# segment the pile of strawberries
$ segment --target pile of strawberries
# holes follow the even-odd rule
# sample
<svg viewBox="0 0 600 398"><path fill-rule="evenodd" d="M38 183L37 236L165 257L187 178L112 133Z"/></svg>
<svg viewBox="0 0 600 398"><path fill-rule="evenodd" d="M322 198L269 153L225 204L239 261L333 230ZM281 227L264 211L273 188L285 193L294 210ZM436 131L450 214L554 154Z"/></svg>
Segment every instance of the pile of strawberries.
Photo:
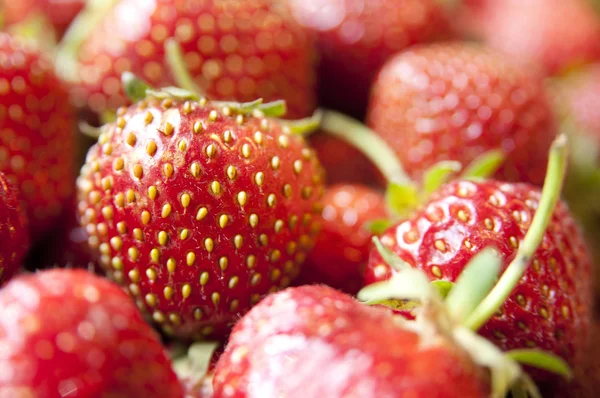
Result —
<svg viewBox="0 0 600 398"><path fill-rule="evenodd" d="M0 0L0 398L190 398L597 397L600 393L600 326L594 307L600 288L600 6L593 0Z"/></svg>

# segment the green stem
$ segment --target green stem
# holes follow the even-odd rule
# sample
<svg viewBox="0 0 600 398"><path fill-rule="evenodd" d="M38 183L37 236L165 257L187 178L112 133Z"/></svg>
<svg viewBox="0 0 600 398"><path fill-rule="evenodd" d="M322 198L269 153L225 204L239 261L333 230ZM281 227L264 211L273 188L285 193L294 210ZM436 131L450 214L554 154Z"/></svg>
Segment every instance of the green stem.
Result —
<svg viewBox="0 0 600 398"><path fill-rule="evenodd" d="M65 34L57 49L56 62L56 69L63 79L70 82L77 82L79 74L79 64L77 60L80 49L83 44L90 36L95 28L97 27L119 0L88 0L85 7L74 20Z"/></svg>
<svg viewBox="0 0 600 398"><path fill-rule="evenodd" d="M185 89L200 96L204 95L204 91L198 86L190 74L185 64L183 52L179 43L175 39L171 38L165 41L165 46L166 60L168 65L175 80L176 85L181 88Z"/></svg>
<svg viewBox="0 0 600 398"><path fill-rule="evenodd" d="M550 152L546 176L538 208L534 216L529 229L524 238L514 259L504 272L498 282L492 290L467 319L463 325L476 331L487 322L505 302L525 272L531 259L537 250L554 213L554 209L559 199L567 163L567 140L565 135L561 135L553 142Z"/></svg>
<svg viewBox="0 0 600 398"><path fill-rule="evenodd" d="M412 182L405 172L397 156L382 138L373 131L358 121L335 111L328 110L323 113L322 128L325 132L342 140L348 143L364 154L370 161L374 163L389 182L395 182L401 184L411 184Z"/></svg>
<svg viewBox="0 0 600 398"><path fill-rule="evenodd" d="M315 132L320 128L323 117L323 110L318 109L312 116L305 118L297 120L287 121L282 121L282 124L288 129L290 134L295 135L307 136Z"/></svg>

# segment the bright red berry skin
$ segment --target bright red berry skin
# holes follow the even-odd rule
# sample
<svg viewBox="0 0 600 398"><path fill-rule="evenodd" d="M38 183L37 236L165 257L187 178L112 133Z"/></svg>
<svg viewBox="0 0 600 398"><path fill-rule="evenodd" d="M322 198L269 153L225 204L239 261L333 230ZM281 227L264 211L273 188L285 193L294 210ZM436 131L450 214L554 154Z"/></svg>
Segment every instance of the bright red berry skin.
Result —
<svg viewBox="0 0 600 398"><path fill-rule="evenodd" d="M20 194L8 179L4 173L0 172L0 286L10 279L19 269L22 265L22 261L29 248L30 243L27 218L20 199Z"/></svg>
<svg viewBox="0 0 600 398"><path fill-rule="evenodd" d="M321 59L319 68L319 82L320 102L326 106L342 110L358 117L364 114L366 108L370 86L373 78L385 61L392 55L412 45L446 37L448 33L447 17L441 4L433 0L384 0L374 1L352 0L290 0L292 11L297 20L316 36Z"/></svg>
<svg viewBox="0 0 600 398"><path fill-rule="evenodd" d="M295 397L399 397L403 396L424 397L486 397L490 390L485 374L463 351L441 336L426 342L416 333L404 328L395 321L388 310L364 306L345 294L325 286L305 286L289 289L266 298L237 323L224 353L217 364L213 382L215 397L242 398L276 396Z"/></svg>
<svg viewBox="0 0 600 398"><path fill-rule="evenodd" d="M548 74L557 74L570 67L600 59L600 18L587 0L531 0L524 2L517 0L488 1L479 17L483 19L478 25L481 30L481 38L492 47L502 51L518 60L537 64Z"/></svg>
<svg viewBox="0 0 600 398"><path fill-rule="evenodd" d="M409 175L419 180L426 169L443 160L456 160L466 165L488 150L501 149L506 153L506 162L496 175L502 180L541 183L544 177L548 150L556 132L556 123L540 76L507 61L500 55L474 44L464 43L447 43L418 47L395 56L383 68L375 82L369 108L368 124L395 150Z"/></svg>
<svg viewBox="0 0 600 398"><path fill-rule="evenodd" d="M263 295L288 285L297 274L314 242L321 216L319 200L323 193L321 168L313 152L305 144L303 138L285 133L280 123L273 119L237 116L230 110L188 101L150 99L126 109L121 109L116 123L108 126L96 145L91 149L79 180L81 223L90 235L89 241L109 275L128 287L139 303L166 332L186 338L211 334L221 337L232 323Z"/></svg>
<svg viewBox="0 0 600 398"><path fill-rule="evenodd" d="M81 11L85 4L86 0L26 0L12 1L8 0L0 4L0 9L3 13L5 24L9 25L22 22L38 13L41 13L46 16L59 33L63 33L77 14Z"/></svg>
<svg viewBox="0 0 600 398"><path fill-rule="evenodd" d="M177 398L183 396L182 388L173 371L158 336L144 320L134 304L121 288L104 279L82 270L60 270L56 269L15 278L0 291L0 342L4 348L0 354L0 363L3 369L0 390L7 397L27 396L48 397L70 396L77 397L130 397L137 396L162 398L169 397Z"/></svg>
<svg viewBox="0 0 600 398"><path fill-rule="evenodd" d="M34 239L40 237L50 228L60 215L65 201L73 193L74 169L72 156L74 136L75 116L69 103L66 91L54 73L52 64L32 46L8 35L0 34L0 168L21 192L27 212L31 234Z"/></svg>
<svg viewBox="0 0 600 398"><path fill-rule="evenodd" d="M301 284L323 283L350 294L355 294L362 287L364 275L364 269L369 256L372 234L368 229L369 220L385 219L388 215L386 209L386 203L383 195L379 192L361 185L340 184L327 188L323 197L323 224L314 248L309 254L307 262L302 268L299 278Z"/></svg>
<svg viewBox="0 0 600 398"><path fill-rule="evenodd" d="M173 85L174 81L165 63L164 40L174 36L181 44L188 70L209 98L243 101L285 99L290 111L288 116L292 118L309 116L315 108L314 87L314 46L306 32L296 23L283 3L277 0L212 0L200 2L188 2L172 0L121 0L85 41L79 53L80 80L73 92L79 105L86 105L96 112L124 105L126 101L119 84L121 74L126 71L134 73L156 87Z"/></svg>
<svg viewBox="0 0 600 398"><path fill-rule="evenodd" d="M540 191L531 185L522 183L507 183L490 180L480 182L456 181L443 186L421 209L408 219L387 230L381 237L381 242L412 266L422 269L433 280L455 281L470 259L481 250L490 246L498 249L504 259L505 268L514 257L519 244L527 231L540 199ZM576 367L579 363L586 348L589 332L591 297L591 260L581 232L565 204L561 202L557 207L542 242L523 277L501 309L501 315L493 316L479 332L504 350L536 347L559 355ZM372 251L366 273L366 284L389 278L391 271L376 251Z"/></svg>

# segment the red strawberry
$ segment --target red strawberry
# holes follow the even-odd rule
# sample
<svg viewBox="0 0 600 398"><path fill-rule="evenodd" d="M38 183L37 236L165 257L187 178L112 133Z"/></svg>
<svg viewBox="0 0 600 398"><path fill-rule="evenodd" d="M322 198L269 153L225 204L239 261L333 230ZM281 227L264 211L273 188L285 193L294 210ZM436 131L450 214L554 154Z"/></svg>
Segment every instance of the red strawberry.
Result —
<svg viewBox="0 0 600 398"><path fill-rule="evenodd" d="M24 0L14 1L6 0L0 4L0 10L3 13L5 25L10 25L24 21L38 13L45 15L59 33L63 33L76 16L84 7L86 0Z"/></svg>
<svg viewBox="0 0 600 398"><path fill-rule="evenodd" d="M216 366L213 384L215 396L233 398L283 396L291 398L383 397L486 397L490 390L486 373L474 363L464 351L446 335L434 333L426 336L402 326L384 309L370 308L339 292L325 286L306 286L289 289L267 297L238 322L234 329L226 349Z"/></svg>
<svg viewBox="0 0 600 398"><path fill-rule="evenodd" d="M354 294L362 287L363 272L369 255L372 234L367 228L369 222L385 218L387 215L385 199L381 193L359 185L336 185L326 189L323 199L323 226L314 248L309 255L307 262L300 272L299 282L303 284L324 283L335 288Z"/></svg>
<svg viewBox="0 0 600 398"><path fill-rule="evenodd" d="M540 191L532 185L490 181L453 181L434 193L426 204L409 218L387 230L381 237L381 242L410 265L423 270L433 280L455 281L469 260L484 248L492 246L498 249L507 265L515 256L518 247L529 227L540 200ZM535 253L529 267L498 314L492 317L479 332L505 350L537 347L559 355L574 366L578 366L584 353L588 338L591 298L591 261L580 230L564 204L558 203L541 245ZM384 264L378 252L374 251L370 257L366 275L367 283L388 279L392 273L388 265Z"/></svg>
<svg viewBox="0 0 600 398"><path fill-rule="evenodd" d="M30 223L30 230L34 238L38 238L51 227L60 214L64 203L73 192L73 160L71 156L73 144L74 115L68 101L67 93L54 73L51 63L33 47L6 34L0 34L0 127L0 168L22 193Z"/></svg>
<svg viewBox="0 0 600 398"><path fill-rule="evenodd" d="M321 58L319 82L321 102L326 106L335 108L359 116L363 114L366 108L370 84L377 71L390 56L414 44L426 42L448 36L448 25L442 4L434 0L384 0L374 1L352 0L290 0L293 12L297 20L316 35Z"/></svg>
<svg viewBox="0 0 600 398"><path fill-rule="evenodd" d="M76 81L73 93L79 106L87 105L97 113L126 104L126 99L118 84L122 72L131 71L157 87L172 85L175 81L165 62L164 41L174 36L183 48L185 64L209 98L248 101L262 98L266 100L285 99L290 107L290 117L301 117L310 115L314 108L313 46L306 33L294 20L285 6L278 0L261 0L245 1L213 0L198 2L170 0L121 0L111 8L87 37L80 37L77 30L67 37L64 48L67 52L73 44L75 68L64 68L65 78ZM74 23L88 24L87 16L82 13L82 18Z"/></svg>
<svg viewBox="0 0 600 398"><path fill-rule="evenodd" d="M98 143L90 151L78 182L80 199L81 222L90 236L89 242L107 273L129 288L141 307L167 332L182 337L195 337L212 334L220 337L232 323L263 295L288 285L298 272L314 242L320 220L319 200L323 190L320 164L300 136L285 133L289 130L279 120L262 117L262 112L248 104L226 105L171 96L165 92L159 92L130 107L119 109L117 121L104 127Z"/></svg>
<svg viewBox="0 0 600 398"><path fill-rule="evenodd" d="M555 120L540 77L507 61L500 55L473 44L463 43L451 43L424 46L407 51L394 57L384 66L375 83L371 99L368 122L398 155L408 174L419 180L426 169L442 160L456 160L466 166L482 153L495 149L502 149L506 154L506 162L496 175L504 180L542 183L548 150L556 132Z"/></svg>
<svg viewBox="0 0 600 398"><path fill-rule="evenodd" d="M312 134L309 138L309 142L311 146L315 151L326 173L328 184L348 183L352 183L368 185L374 185L374 179L378 176L378 172L370 161L360 152L345 142L329 135L325 133Z"/></svg>
<svg viewBox="0 0 600 398"><path fill-rule="evenodd" d="M0 172L0 286L14 275L22 265L22 261L29 247L29 237L27 219L21 202L19 193L8 179L4 173Z"/></svg>
<svg viewBox="0 0 600 398"><path fill-rule="evenodd" d="M183 397L183 391L157 335L144 321L134 304L118 286L82 270L49 270L13 279L0 292L0 334L2 374L0 381L0 392L7 397L28 396L51 397L66 396L89 397L109 396L114 397Z"/></svg>
<svg viewBox="0 0 600 398"><path fill-rule="evenodd" d="M503 0L499 1L488 1L482 14L481 36L489 45L503 51L519 60L535 63L542 67L547 74L555 74L575 65L600 59L600 19L588 0L529 0L525 2L517 0Z"/></svg>

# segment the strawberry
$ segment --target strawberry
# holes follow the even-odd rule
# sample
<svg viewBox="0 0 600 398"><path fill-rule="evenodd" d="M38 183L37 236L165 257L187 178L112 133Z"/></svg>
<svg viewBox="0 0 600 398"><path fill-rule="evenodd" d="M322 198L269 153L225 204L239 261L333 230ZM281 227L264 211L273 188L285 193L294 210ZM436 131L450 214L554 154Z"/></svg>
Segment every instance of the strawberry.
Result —
<svg viewBox="0 0 600 398"><path fill-rule="evenodd" d="M34 48L25 42L0 33L0 116L0 168L21 192L29 219L30 231L34 239L41 237L52 225L61 213L64 203L73 192L73 161L70 155L73 149L73 131L75 119L64 88L54 73L51 63Z"/></svg>
<svg viewBox="0 0 600 398"><path fill-rule="evenodd" d="M8 179L4 173L0 172L0 286L14 275L22 265L22 261L29 247L29 235L26 215L22 206L19 193Z"/></svg>
<svg viewBox="0 0 600 398"><path fill-rule="evenodd" d="M118 397L142 396L147 397L183 397L183 391L157 335L145 322L135 306L118 286L82 270L49 270L15 278L0 291L0 342L3 349L0 353L0 361L3 370L0 382L0 394L7 397L25 396L56 397L60 396L95 397L105 396Z"/></svg>
<svg viewBox="0 0 600 398"><path fill-rule="evenodd" d="M368 223L383 218L387 216L385 199L381 193L360 185L347 185L334 185L326 189L323 199L323 224L314 248L308 256L307 262L301 271L299 278L301 284L323 283L352 294L356 293L362 285L364 268L368 259L372 234L368 229Z"/></svg>
<svg viewBox="0 0 600 398"><path fill-rule="evenodd" d="M144 89L146 98L128 108L119 108L117 121L105 126L97 144L90 150L78 181L80 221L90 235L89 242L95 254L100 255L100 263L111 277L128 287L140 306L168 333L184 338L212 335L222 337L232 323L263 295L288 285L298 272L314 242L320 221L319 199L322 195L322 172L317 159L300 136L288 134L291 130L284 122L263 116L275 112L280 103L261 105L211 102L180 90L157 91ZM133 86L141 83L126 77L126 85Z"/></svg>
<svg viewBox="0 0 600 398"><path fill-rule="evenodd" d="M73 95L78 105L87 106L97 113L126 104L126 99L119 85L120 73L130 71L142 77L157 88L175 83L176 77L167 67L164 48L165 39L175 37L183 48L186 67L209 98L246 101L262 98L266 100L285 99L290 107L289 117L307 117L314 109L313 45L307 34L294 20L285 6L277 0L260 0L246 1L214 0L199 2L164 0L150 2L143 0L111 0L99 5L103 10L97 10L90 6L74 24L63 43L60 60L66 78L74 83ZM106 14L94 25L101 13Z"/></svg>
<svg viewBox="0 0 600 398"><path fill-rule="evenodd" d="M555 120L540 77L533 72L518 67L492 51L470 43L445 43L418 47L397 55L388 61L375 81L369 107L368 124L380 135L396 153L410 176L419 180L427 169L439 161L454 160L466 165L483 153L493 149L503 149L507 160L496 176L507 181L526 181L540 184L543 178L548 149L556 132Z"/></svg>
<svg viewBox="0 0 600 398"><path fill-rule="evenodd" d="M24 0L14 1L6 0L0 3L0 11L3 13L5 25L10 25L24 21L36 14L40 13L47 17L52 26L60 33L64 32L75 17L84 7L86 0Z"/></svg>
<svg viewBox="0 0 600 398"><path fill-rule="evenodd" d="M540 202L540 191L530 184L501 182L492 180L452 181L432 195L427 203L407 219L388 229L381 237L381 242L409 265L423 270L430 279L454 282L470 259L484 248L491 246L497 249L506 263L513 260L526 232L532 224L532 217ZM530 266L499 312L484 325L480 332L504 350L537 347L559 355L574 366L579 366L588 339L591 296L590 285L591 261L581 231L564 203L559 203L552 215L549 226L543 236L542 245L533 254ZM365 279L368 284L389 278L394 272L383 260L376 250L370 256Z"/></svg>
<svg viewBox="0 0 600 398"><path fill-rule="evenodd" d="M267 297L238 322L233 331L226 349L216 366L213 382L216 397L234 398L283 396L291 398L381 397L484 397L489 396L490 388L487 373L473 362L467 353L447 335L435 332L426 336L410 329L394 319L388 310L364 306L349 296L325 286L304 286L289 289Z"/></svg>
<svg viewBox="0 0 600 398"><path fill-rule="evenodd" d="M588 0L529 0L525 2L517 0L488 1L481 14L482 22L477 25L481 28L480 37L491 46L504 52L517 59L537 64L548 74L556 74L573 66L600 59L600 18Z"/></svg>
<svg viewBox="0 0 600 398"><path fill-rule="evenodd" d="M390 56L412 45L448 36L447 16L441 4L434 0L384 0L374 1L352 0L321 0L317 1L289 0L296 19L316 36L321 59L319 70L320 94L320 102L326 106L335 108L357 116L363 115L367 104L369 88L377 71Z"/></svg>

